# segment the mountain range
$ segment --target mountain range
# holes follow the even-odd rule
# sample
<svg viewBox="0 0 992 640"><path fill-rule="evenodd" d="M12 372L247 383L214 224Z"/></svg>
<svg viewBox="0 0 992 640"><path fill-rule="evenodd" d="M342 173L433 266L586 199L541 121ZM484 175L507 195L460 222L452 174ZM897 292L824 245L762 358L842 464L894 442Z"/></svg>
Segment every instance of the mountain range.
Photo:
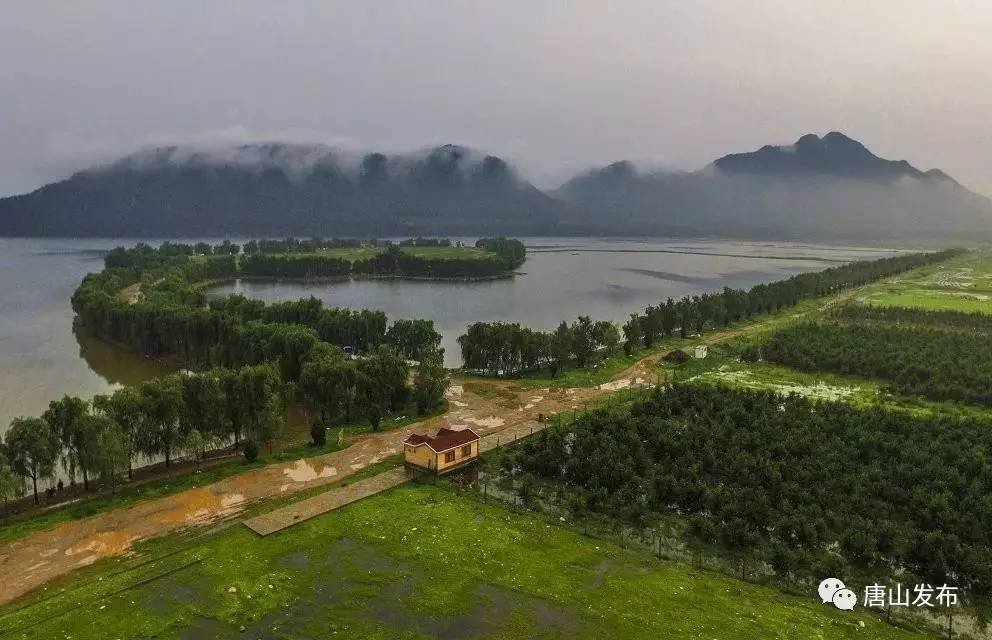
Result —
<svg viewBox="0 0 992 640"><path fill-rule="evenodd" d="M723 156L697 172L642 171L626 160L584 172L549 193L537 189L501 158L452 144L408 154L347 153L328 146L270 143L206 149L172 146L141 151L109 164L88 169L27 194L0 199L0 236L117 236L162 237L237 235L525 235L580 234L754 237L835 240L987 240L992 228L992 201L970 191L938 169L922 171L905 162L881 159L860 143L836 131L823 136L803 135L794 144Z"/></svg>

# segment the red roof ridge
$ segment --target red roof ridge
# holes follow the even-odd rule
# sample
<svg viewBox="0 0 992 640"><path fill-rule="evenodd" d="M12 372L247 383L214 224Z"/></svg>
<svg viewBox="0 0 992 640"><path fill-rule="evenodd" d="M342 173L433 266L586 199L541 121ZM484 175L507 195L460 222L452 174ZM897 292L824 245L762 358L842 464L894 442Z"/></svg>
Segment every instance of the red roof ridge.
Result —
<svg viewBox="0 0 992 640"><path fill-rule="evenodd" d="M479 435L469 428L459 430L449 429L445 427L441 427L434 437L417 434L411 434L404 440L404 444L414 445L425 444L437 453L443 452L459 446L465 445L480 439Z"/></svg>

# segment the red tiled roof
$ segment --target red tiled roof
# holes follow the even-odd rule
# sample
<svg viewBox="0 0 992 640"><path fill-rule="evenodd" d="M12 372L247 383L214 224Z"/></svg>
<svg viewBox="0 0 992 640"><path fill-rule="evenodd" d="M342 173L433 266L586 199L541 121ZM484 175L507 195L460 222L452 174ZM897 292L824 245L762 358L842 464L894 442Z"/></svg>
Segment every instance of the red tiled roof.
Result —
<svg viewBox="0 0 992 640"><path fill-rule="evenodd" d="M413 434L407 437L404 443L411 445L427 444L433 450L438 453L479 440L479 436L471 429L457 430L453 430L445 428L441 428L433 438L425 435Z"/></svg>

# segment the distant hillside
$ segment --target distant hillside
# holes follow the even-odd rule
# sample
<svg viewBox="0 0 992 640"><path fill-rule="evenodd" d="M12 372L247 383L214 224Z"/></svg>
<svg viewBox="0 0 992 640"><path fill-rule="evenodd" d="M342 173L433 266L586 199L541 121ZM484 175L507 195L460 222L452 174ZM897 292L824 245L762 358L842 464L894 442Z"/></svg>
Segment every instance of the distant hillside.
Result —
<svg viewBox="0 0 992 640"><path fill-rule="evenodd" d="M627 161L580 174L549 195L537 189L500 158L451 144L411 154L350 154L322 145L254 144L208 149L165 147L135 153L109 165L89 169L25 195L0 199L0 236L122 236L167 237L245 235L295 236L529 235L574 234L712 236L851 241L870 240L960 241L992 239L992 202L968 190L939 170L921 171L905 161L884 160L850 137L834 132L821 137L809 134L786 146L766 146L753 152L728 155L695 172L643 172Z"/></svg>
<svg viewBox="0 0 992 640"><path fill-rule="evenodd" d="M992 231L992 204L989 199L968 190L939 170L921 171L905 161L885 160L871 153L863 144L835 131L822 137L807 134L789 146L766 146L754 152L726 155L698 172L639 172L630 162L619 162L575 177L554 194L570 206L569 220L574 224L596 225L608 220L608 227L638 234L707 235L838 240L892 240L897 239L944 240L989 238Z"/></svg>
<svg viewBox="0 0 992 640"><path fill-rule="evenodd" d="M237 234L298 235L368 235L545 233L555 228L561 205L522 179L504 160L450 144L414 154L347 154L319 145L256 144L206 150L179 147L164 147L136 153L107 166L82 171L61 182L51 184L25 195L0 199L0 235L85 236L191 236Z"/></svg>

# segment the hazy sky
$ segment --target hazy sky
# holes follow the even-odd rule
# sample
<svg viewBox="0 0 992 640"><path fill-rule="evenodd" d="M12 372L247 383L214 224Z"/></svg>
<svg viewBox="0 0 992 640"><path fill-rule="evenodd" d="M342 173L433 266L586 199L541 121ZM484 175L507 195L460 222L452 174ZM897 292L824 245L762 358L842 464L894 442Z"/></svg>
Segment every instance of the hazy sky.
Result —
<svg viewBox="0 0 992 640"><path fill-rule="evenodd" d="M842 130L885 157L909 160L922 169L939 166L974 189L992 194L992 3L921 0L560 1L253 2L248 0L169 2L4 0L0 16L0 195L26 191L98 160L106 160L153 143L260 140L320 141L358 149L407 150L452 141L508 157L541 186L556 184L576 170L625 158L673 168L698 168L722 154L792 141L803 133Z"/></svg>

